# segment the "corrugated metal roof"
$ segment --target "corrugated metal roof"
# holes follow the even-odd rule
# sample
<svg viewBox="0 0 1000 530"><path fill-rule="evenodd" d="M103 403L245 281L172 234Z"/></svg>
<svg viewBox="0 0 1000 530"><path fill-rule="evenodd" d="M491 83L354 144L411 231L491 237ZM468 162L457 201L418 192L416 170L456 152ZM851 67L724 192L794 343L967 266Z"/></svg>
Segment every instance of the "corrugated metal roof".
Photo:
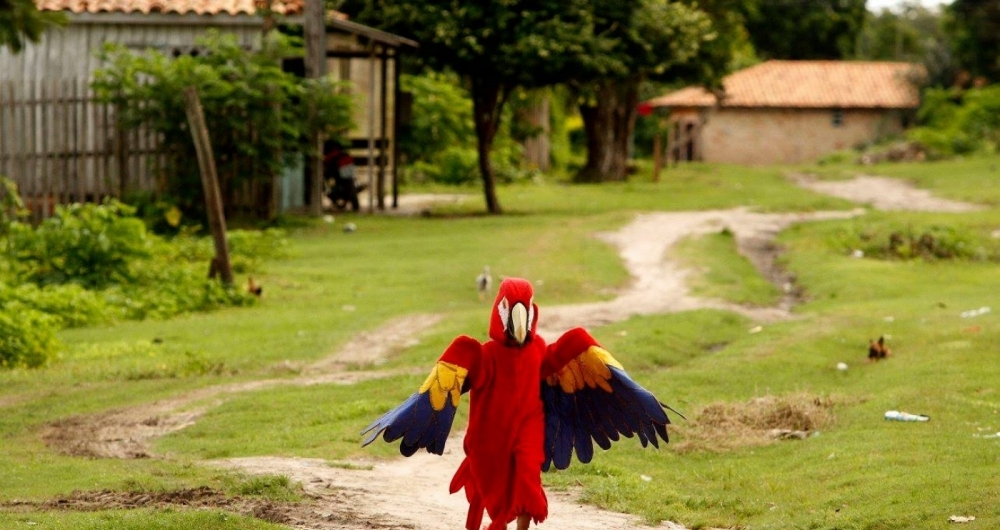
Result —
<svg viewBox="0 0 1000 530"><path fill-rule="evenodd" d="M921 66L909 63L890 62L815 61L774 61L766 62L730 75L723 79L722 107L821 108L916 108L920 104L918 83L925 73ZM653 107L707 107L716 105L717 97L701 87L688 87L648 101Z"/></svg>
<svg viewBox="0 0 1000 530"><path fill-rule="evenodd" d="M66 11L79 14L84 13L166 13L206 15L223 14L237 15L244 14L255 14L264 3L253 0L36 0L39 9L47 11ZM271 7L274 12L284 15L294 15L303 12L304 0L274 0Z"/></svg>

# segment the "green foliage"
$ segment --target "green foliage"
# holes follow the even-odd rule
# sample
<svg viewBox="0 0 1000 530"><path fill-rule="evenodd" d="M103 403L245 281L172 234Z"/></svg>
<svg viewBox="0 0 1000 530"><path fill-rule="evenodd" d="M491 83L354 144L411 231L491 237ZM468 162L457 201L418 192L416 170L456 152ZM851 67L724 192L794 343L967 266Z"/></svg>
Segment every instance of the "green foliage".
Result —
<svg viewBox="0 0 1000 530"><path fill-rule="evenodd" d="M478 154L475 149L464 147L448 147L437 155L433 162L417 162L412 168L417 174L418 178L424 178L439 183L451 185L462 185L474 183L478 177Z"/></svg>
<svg viewBox="0 0 1000 530"><path fill-rule="evenodd" d="M943 28L943 18L940 10L927 8L914 3L901 4L895 11L884 7L879 13L868 13L862 30L858 36L852 59L905 61L923 64L927 74L926 82L930 86L947 86L952 84L956 73L957 65L951 49L951 45Z"/></svg>
<svg viewBox="0 0 1000 530"><path fill-rule="evenodd" d="M66 17L63 13L50 11L40 11L33 0L2 0L0 4L0 48L6 46L15 54L21 51L27 42L38 42L45 31L51 27L66 24Z"/></svg>
<svg viewBox="0 0 1000 530"><path fill-rule="evenodd" d="M77 204L57 208L56 215L46 220L37 228L16 222L12 223L5 281L0 277L0 310L9 315L4 325L16 330L3 346L6 366L40 366L55 348L51 335L56 329L94 325L118 320L165 318L185 313L252 304L257 298L242 288L225 286L206 277L207 264L215 253L211 239L187 233L168 241L146 232L143 223L134 217L134 209L115 201L108 201L101 205ZM259 232L235 230L229 233L231 260L235 273L247 273L259 269L263 261L287 256L287 242L283 231L270 229Z"/></svg>
<svg viewBox="0 0 1000 530"><path fill-rule="evenodd" d="M141 221L133 217L134 209L114 200L108 200L103 205L87 204L73 204L66 206L58 206L54 216L46 219L36 230L25 224L17 224L11 234L10 253L22 265L21 272L27 279L40 285L77 283L87 288L102 289L113 284L130 282L133 274L131 264L135 261L149 256L151 242Z"/></svg>
<svg viewBox="0 0 1000 530"><path fill-rule="evenodd" d="M165 199L194 219L204 219L204 200L197 166L192 164L196 156L187 121L183 94L186 87L196 87L202 103L225 203L229 204L231 195L242 183L256 179L268 179L279 173L287 158L310 149L307 139L312 132L321 131L335 139L350 130L352 102L343 85L328 79L305 81L281 70L281 58L303 53L288 39L275 32L270 33L261 51L247 52L240 45L234 35L212 32L197 43L205 50L196 56L182 56L175 59L153 50L135 54L121 45L107 44L100 56L108 65L95 73L94 87L100 99L116 105L124 127L133 129L145 126L161 134L163 151L173 153L168 169Z"/></svg>
<svg viewBox="0 0 1000 530"><path fill-rule="evenodd" d="M58 327L54 319L41 312L21 307L14 303L8 304L0 301L0 369L20 367L35 368L42 366L57 353L60 345L55 336Z"/></svg>
<svg viewBox="0 0 1000 530"><path fill-rule="evenodd" d="M981 77L990 82L1000 82L1000 63L997 59L1000 54L1000 0L955 0L947 6L948 18L947 29L953 43L954 52L962 69L975 77Z"/></svg>
<svg viewBox="0 0 1000 530"><path fill-rule="evenodd" d="M18 311L23 309L40 312L49 316L57 327L77 327L102 323L109 319L108 310L105 299L97 292L86 289L78 284L52 285L39 286L32 283L21 284L12 287L0 281L0 306L9 311Z"/></svg>
<svg viewBox="0 0 1000 530"><path fill-rule="evenodd" d="M246 273L259 269L263 262L288 257L290 251L285 231L273 227L262 230L247 230L235 229L227 231L227 241L230 253L231 265L235 273ZM157 252L166 261L175 260L206 263L215 255L214 242L210 237L200 236L193 230L184 230L178 236L164 241L158 248Z"/></svg>
<svg viewBox="0 0 1000 530"><path fill-rule="evenodd" d="M758 272L748 258L739 253L733 233L726 228L718 233L689 238L679 243L674 252L681 260L695 271L688 282L694 293L705 297L722 299L736 303L763 307L776 305L781 299L781 291Z"/></svg>
<svg viewBox="0 0 1000 530"><path fill-rule="evenodd" d="M413 95L412 119L401 136L400 143L401 150L411 164L407 178L415 182L429 181L449 185L465 185L475 183L479 175L479 165L472 119L472 101L457 76L432 72L421 75L403 75L400 86ZM502 182L511 182L524 179L529 174L521 169L523 157L519 141L524 137L510 131L517 128L517 105L507 105L494 145L492 158L498 180Z"/></svg>
<svg viewBox="0 0 1000 530"><path fill-rule="evenodd" d="M919 117L923 125L908 132L908 138L921 143L927 147L933 156L943 157L980 152L994 152L1000 144L1000 84L981 88L973 88L963 92L956 89L927 89L924 94L924 101L919 112Z"/></svg>
<svg viewBox="0 0 1000 530"><path fill-rule="evenodd" d="M401 88L413 96L412 118L402 132L399 143L401 152L411 162L430 162L436 160L447 148L462 147L474 148L474 128L472 118L472 103L467 91L460 86L460 82L457 76L431 72L421 75L402 75L400 80Z"/></svg>
<svg viewBox="0 0 1000 530"><path fill-rule="evenodd" d="M808 2L797 0L768 0L750 3L745 10L746 28L758 55L764 59L789 59L793 60L816 59L838 59L849 57L854 51L857 35L861 32L867 12L864 0L816 0Z"/></svg>
<svg viewBox="0 0 1000 530"><path fill-rule="evenodd" d="M960 260L991 261L1000 260L1000 242L992 238L986 233L952 225L933 224L925 225L902 225L898 223L886 223L872 224L859 222L852 225L850 229L837 233L833 241L834 246L846 255L860 250L867 258L899 260L921 259L926 261L949 260Z"/></svg>

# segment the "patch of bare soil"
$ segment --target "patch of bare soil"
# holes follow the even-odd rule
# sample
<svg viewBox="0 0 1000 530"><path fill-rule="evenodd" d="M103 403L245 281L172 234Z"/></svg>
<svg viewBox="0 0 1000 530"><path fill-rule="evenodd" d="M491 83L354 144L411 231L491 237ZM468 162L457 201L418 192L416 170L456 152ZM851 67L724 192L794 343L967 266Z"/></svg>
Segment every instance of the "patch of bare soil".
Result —
<svg viewBox="0 0 1000 530"><path fill-rule="evenodd" d="M643 214L617 232L599 234L601 238L617 247L632 278L630 285L611 301L575 305L542 307L539 321L540 333L547 339L552 339L573 326L595 327L624 320L633 316L677 312L708 308L734 311L760 322L771 322L790 318L789 308L795 303L797 291L794 287L794 278L774 263L782 249L774 242L777 233L794 223L850 218L862 214L862 210L779 214L754 213L745 208L727 210ZM776 307L747 307L723 301L691 296L685 280L691 272L666 256L669 248L686 237L717 232L727 228L733 233L739 252L748 258L762 274L787 292L784 300Z"/></svg>
<svg viewBox="0 0 1000 530"><path fill-rule="evenodd" d="M968 212L984 209L981 205L949 200L933 196L929 191L920 189L898 179L865 175L860 175L848 181L822 181L811 175L795 174L790 177L794 182L803 187L819 193L838 197L855 202L868 205L879 210L929 211L934 212Z"/></svg>
<svg viewBox="0 0 1000 530"><path fill-rule="evenodd" d="M463 527L468 506L463 493L448 495L447 484L463 457L460 438L452 437L443 457L420 452L409 458L390 461L351 462L344 464L329 463L323 460L274 457L248 457L213 461L208 464L228 469L236 469L251 474L281 474L302 484L308 494L323 504L345 503L351 506L356 519L378 524L378 528L404 528L418 530L458 529ZM620 530L649 528L633 516L607 511L577 502L578 492L548 491L550 517L539 527L549 530ZM675 530L686 530L683 526L667 522L656 528Z"/></svg>
<svg viewBox="0 0 1000 530"><path fill-rule="evenodd" d="M399 196L396 209L386 208L385 213L391 215L400 215L404 216L413 215L429 215L433 207L439 205L454 205L471 199L473 196L466 194L408 194Z"/></svg>
<svg viewBox="0 0 1000 530"><path fill-rule="evenodd" d="M834 399L801 394L785 396L764 396L742 403L713 403L698 412L687 421L673 425L678 436L671 442L677 452L705 451L720 452L742 447L766 445L780 439L805 439L833 420L832 410L837 403Z"/></svg>
<svg viewBox="0 0 1000 530"><path fill-rule="evenodd" d="M230 496L207 487L200 488L150 492L127 492L106 490L77 492L45 501L12 501L0 503L3 509L14 512L49 510L76 511L94 511L140 509L163 509L222 510L296 528L304 528L320 530L391 529L407 527L380 525L357 517L346 500L341 498L331 503L331 496L318 497L312 496L301 502L278 502L260 498L241 496Z"/></svg>
<svg viewBox="0 0 1000 530"><path fill-rule="evenodd" d="M205 411L218 406L233 395L285 385L308 386L320 384L353 384L361 381L388 377L413 370L368 370L348 371L349 366L376 364L413 345L412 334L405 331L433 325L438 318L425 315L414 315L394 320L371 332L361 334L328 358L308 367L297 377L256 380L202 388L173 398L93 415L69 417L46 426L42 431L42 438L51 447L62 453L76 456L106 458L146 458L151 456L150 442L156 438L192 425Z"/></svg>

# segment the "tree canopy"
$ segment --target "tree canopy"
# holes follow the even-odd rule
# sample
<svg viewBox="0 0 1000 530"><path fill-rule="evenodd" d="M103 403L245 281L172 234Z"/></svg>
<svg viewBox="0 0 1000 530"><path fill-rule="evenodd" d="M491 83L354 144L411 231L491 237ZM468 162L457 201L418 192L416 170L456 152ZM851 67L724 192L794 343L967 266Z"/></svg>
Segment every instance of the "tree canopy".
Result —
<svg viewBox="0 0 1000 530"><path fill-rule="evenodd" d="M473 114L478 146L479 162L487 208L490 213L502 213L496 193L490 153L506 100L515 89L545 86L563 81L571 71L582 66L600 68L589 63L602 61L609 44L605 38L594 32L593 17L586 0L510 0L490 2L458 2L451 0L360 0L345 3L343 9L354 12L358 20L414 39L421 44L420 58L432 68L456 72L469 89L473 100Z"/></svg>
<svg viewBox="0 0 1000 530"><path fill-rule="evenodd" d="M51 26L64 23L65 17L60 13L38 11L34 0L0 0L0 47L7 46L15 53L21 51L27 42L38 42L43 32Z"/></svg>
<svg viewBox="0 0 1000 530"><path fill-rule="evenodd" d="M856 38L863 26L866 14L865 0L761 0L745 4L743 13L750 38L759 56L763 59L786 59L797 60L838 59L849 57L853 52Z"/></svg>
<svg viewBox="0 0 1000 530"><path fill-rule="evenodd" d="M990 82L1000 82L1000 0L955 0L947 9L950 16L948 27L958 62L974 77L980 77Z"/></svg>

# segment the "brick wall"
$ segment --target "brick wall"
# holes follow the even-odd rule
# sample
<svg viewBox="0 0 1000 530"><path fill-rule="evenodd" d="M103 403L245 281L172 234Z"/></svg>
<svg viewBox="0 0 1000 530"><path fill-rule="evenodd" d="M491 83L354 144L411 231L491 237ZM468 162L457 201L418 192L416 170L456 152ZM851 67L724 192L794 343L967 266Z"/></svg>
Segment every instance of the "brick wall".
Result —
<svg viewBox="0 0 1000 530"><path fill-rule="evenodd" d="M827 153L850 148L902 132L901 111L885 110L846 109L842 111L842 120L839 126L834 125L834 111L830 109L768 109L722 108L710 112L702 130L701 143L702 160L708 162L747 164L797 163L814 161Z"/></svg>

